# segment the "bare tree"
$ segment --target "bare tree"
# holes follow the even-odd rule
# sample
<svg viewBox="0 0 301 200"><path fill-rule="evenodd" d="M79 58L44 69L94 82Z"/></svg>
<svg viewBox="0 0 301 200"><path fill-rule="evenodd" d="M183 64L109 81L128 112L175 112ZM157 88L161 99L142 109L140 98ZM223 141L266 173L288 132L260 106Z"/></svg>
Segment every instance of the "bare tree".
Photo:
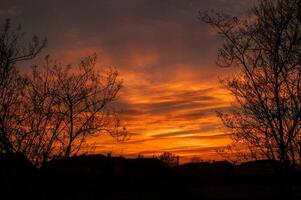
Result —
<svg viewBox="0 0 301 200"><path fill-rule="evenodd" d="M8 19L0 33L0 153L9 153L20 152L27 156L30 160L36 164L40 164L54 157L72 156L82 150L87 138L105 132L120 140L124 139L126 135L126 131L121 125L117 113L110 106L111 102L115 100L117 94L121 87L121 81L118 80L118 74L115 69L103 70L100 72L95 69L96 61L96 56L91 56L84 59L78 67L64 66L50 60L48 55L44 67L34 67L31 74L26 75L18 73L17 64L18 62L32 59L43 49L46 44L45 40L41 43L35 35L29 44L28 48L24 48L23 34L20 27L14 30L11 29L9 20Z"/></svg>
<svg viewBox="0 0 301 200"><path fill-rule="evenodd" d="M24 154L35 164L40 164L55 156L59 156L61 154L59 145L56 143L60 140L59 136L62 130L64 118L62 115L57 115L56 110L57 100L55 95L58 87L59 87L56 79L50 66L49 57L47 55L45 66L41 69L35 66L32 70L32 73L26 76L27 84L24 89L25 93L22 98L24 109L24 113L25 119L22 124L22 129L23 131L16 140L16 149Z"/></svg>
<svg viewBox="0 0 301 200"><path fill-rule="evenodd" d="M21 125L24 118L21 104L22 102L23 90L26 84L26 80L20 75L16 66L19 62L33 59L46 45L46 40L41 42L35 35L28 44L28 48L24 47L23 34L20 26L15 29L11 28L10 20L8 19L4 24L3 28L0 31L0 153L11 153L16 151L14 143L21 132Z"/></svg>
<svg viewBox="0 0 301 200"><path fill-rule="evenodd" d="M115 100L117 94L121 87L121 81L118 80L118 74L115 69L103 70L100 72L95 70L96 60L96 56L94 55L82 60L78 67L66 66L50 61L48 56L46 59L46 66L42 69L34 68L33 73L28 77L27 98L27 106L30 117L27 118L26 126L27 132L27 140L23 140L23 148L31 158L37 162L43 162L54 156L59 157L68 157L76 154L82 150L87 138L97 135L104 132L108 133L115 138L121 140L126 136L126 131L121 125L117 113L110 106L111 102Z"/></svg>
<svg viewBox="0 0 301 200"><path fill-rule="evenodd" d="M57 95L59 103L58 108L60 109L57 111L65 116L65 124L67 129L64 142L65 156L69 156L77 153L80 149L87 136L90 136L96 133L106 132L117 138L123 135L124 132L118 130L120 123L115 113L110 112L109 105L115 98L121 87L121 82L117 79L118 75L116 70L112 69L102 74L95 71L96 57L94 54L94 56L85 58L77 69L73 71L68 68L63 69L57 68L55 70L59 87L56 95Z"/></svg>
<svg viewBox="0 0 301 200"><path fill-rule="evenodd" d="M280 168L282 191L283 198L290 199L292 194L292 184L291 179L292 166L301 161L301 63L301 39L300 0L259 0L257 5L253 6L249 15L245 18L238 18L223 14L210 15L209 13L202 15L202 19L216 29L224 40L223 46L219 49L217 64L224 67L235 66L241 69L229 79L224 81L226 87L236 99L230 112L219 113L221 120L233 133L233 141L240 150L240 155L247 155L239 148L243 145L249 152L250 158L266 158L276 160L281 163Z"/></svg>
<svg viewBox="0 0 301 200"><path fill-rule="evenodd" d="M177 164L178 160L176 159L178 159L176 155L175 155L170 152L165 152L159 156L159 160L160 160L165 164L168 166L172 167L177 165L178 163Z"/></svg>
<svg viewBox="0 0 301 200"><path fill-rule="evenodd" d="M300 151L301 107L301 29L299 19L299 11L298 6L300 2L295 0L261 0L258 4L253 7L249 16L244 19L240 19L223 14L212 15L208 14L202 15L204 21L214 27L223 38L224 42L223 46L219 49L218 60L218 64L225 67L236 66L240 68L240 72L233 75L233 77L225 81L226 88L232 93L236 100L231 111L219 114L224 124L233 131L233 137L235 141L241 142L260 157L275 159L287 166L300 161L301 157Z"/></svg>

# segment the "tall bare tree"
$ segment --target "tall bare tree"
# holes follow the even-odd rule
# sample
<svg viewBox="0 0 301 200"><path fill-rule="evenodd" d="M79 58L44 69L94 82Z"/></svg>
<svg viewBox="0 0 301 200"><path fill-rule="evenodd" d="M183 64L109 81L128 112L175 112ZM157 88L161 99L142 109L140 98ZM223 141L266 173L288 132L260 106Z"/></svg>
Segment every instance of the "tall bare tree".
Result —
<svg viewBox="0 0 301 200"><path fill-rule="evenodd" d="M220 114L221 119L226 126L232 130L234 140L243 143L254 153L262 157L278 160L287 166L301 161L301 101L301 45L300 0L261 0L252 8L249 17L239 19L239 18L223 14L203 14L202 19L215 28L224 40L223 46L219 49L218 60L218 64L225 67L234 66L239 67L240 71L224 82L226 86L236 99L232 109L228 112Z"/></svg>
<svg viewBox="0 0 301 200"><path fill-rule="evenodd" d="M118 72L114 69L97 71L95 67L96 63L96 56L94 55L82 60L78 67L64 66L49 60L49 57L46 58L46 64L44 68L34 68L32 74L28 76L28 81L26 100L29 117L27 118L24 129L27 129L27 134L22 134L25 138L22 142L21 147L31 159L38 163L43 162L54 156L63 157L68 157L76 154L81 151L86 139L104 132L108 133L116 139L123 139L126 135L126 131L121 125L117 113L109 106L115 99L117 94L121 87L121 81L118 80Z"/></svg>
<svg viewBox="0 0 301 200"><path fill-rule="evenodd" d="M12 27L9 19L5 21L4 25L0 31L0 153L11 153L16 151L14 144L15 138L20 134L21 125L24 118L21 105L22 103L23 90L26 84L26 80L20 75L16 65L20 62L33 59L46 45L46 40L40 41L35 35L28 44L28 48L24 46L25 42L23 38L23 33L20 26L15 29L10 28Z"/></svg>
<svg viewBox="0 0 301 200"><path fill-rule="evenodd" d="M109 69L109 71L101 73L97 72L95 68L96 60L96 55L88 57L81 61L81 63L76 69L55 67L54 70L58 83L59 87L56 94L58 101L58 113L61 113L65 118L64 124L66 125L66 129L64 141L65 156L69 156L77 153L80 149L87 136L102 132L106 132L117 138L123 135L124 132L119 130L120 123L115 113L110 112L109 106L116 96L121 87L121 83L118 79L118 75L117 71L113 69Z"/></svg>

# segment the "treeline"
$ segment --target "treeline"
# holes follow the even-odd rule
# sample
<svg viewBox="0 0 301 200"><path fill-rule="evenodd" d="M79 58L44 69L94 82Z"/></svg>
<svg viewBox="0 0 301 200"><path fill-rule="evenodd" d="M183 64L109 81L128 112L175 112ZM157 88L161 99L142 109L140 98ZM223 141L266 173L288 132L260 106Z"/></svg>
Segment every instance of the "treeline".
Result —
<svg viewBox="0 0 301 200"><path fill-rule="evenodd" d="M53 159L45 163L39 168L33 166L27 159L20 155L4 156L0 157L0 172L2 175L0 182L0 187L2 190L2 196L7 195L12 199L26 198L37 199L154 199L218 199L216 198L204 198L215 196L219 199L235 199L230 197L235 193L238 192L239 199L279 199L282 194L280 178L281 163L273 160L268 160L252 161L235 165L225 161L188 163L181 165L170 165L171 163L159 158L144 158L140 156L131 160L123 157L117 157L98 155L87 155L75 156L67 158ZM293 186L292 194L296 199L300 199L300 183L301 172L299 168L293 171L292 181ZM253 190L257 194L250 194ZM230 189L224 192L223 188ZM223 191L220 193L214 191Z"/></svg>

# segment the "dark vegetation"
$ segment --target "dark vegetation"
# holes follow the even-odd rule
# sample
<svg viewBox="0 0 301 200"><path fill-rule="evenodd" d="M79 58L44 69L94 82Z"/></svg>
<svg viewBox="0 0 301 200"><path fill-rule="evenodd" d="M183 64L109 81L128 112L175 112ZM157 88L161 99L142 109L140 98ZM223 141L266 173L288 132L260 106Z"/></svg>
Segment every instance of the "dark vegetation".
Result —
<svg viewBox="0 0 301 200"><path fill-rule="evenodd" d="M230 163L226 161L209 162L189 163L177 166L171 166L156 158L145 158L127 159L123 157L115 157L99 155L85 155L51 160L45 163L39 168L37 168L21 154L15 154L10 156L0 156L1 187L2 195L10 199L26 198L35 199L145 199L255 199L265 199L269 198L278 199L281 195L280 163L272 160L266 160L252 161L236 165ZM298 199L301 197L300 189L301 185L301 170L296 168L293 172L292 177L293 188L292 199Z"/></svg>

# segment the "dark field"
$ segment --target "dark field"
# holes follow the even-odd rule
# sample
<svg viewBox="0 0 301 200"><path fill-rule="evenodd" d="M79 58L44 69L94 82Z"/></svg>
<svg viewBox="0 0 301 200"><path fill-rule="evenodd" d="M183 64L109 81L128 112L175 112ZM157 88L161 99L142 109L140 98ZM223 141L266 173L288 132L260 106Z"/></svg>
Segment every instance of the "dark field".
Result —
<svg viewBox="0 0 301 200"><path fill-rule="evenodd" d="M288 194L291 195L291 199L301 199L301 190L300 173L297 169L291 174L290 180L281 178L277 170L277 163L267 160L250 162L237 165L233 165L225 161L221 162L207 163L208 162L193 163L177 166L168 166L159 160L155 158L126 159L121 157L114 157L110 158L100 155L82 156L59 160L53 160L45 164L39 168L32 166L24 157L15 155L11 157L1 157L1 193L4 199L71 199L92 199L132 200L149 199L194 199L223 200L229 199L233 200L238 199L288 199ZM285 180L289 184L282 184Z"/></svg>

